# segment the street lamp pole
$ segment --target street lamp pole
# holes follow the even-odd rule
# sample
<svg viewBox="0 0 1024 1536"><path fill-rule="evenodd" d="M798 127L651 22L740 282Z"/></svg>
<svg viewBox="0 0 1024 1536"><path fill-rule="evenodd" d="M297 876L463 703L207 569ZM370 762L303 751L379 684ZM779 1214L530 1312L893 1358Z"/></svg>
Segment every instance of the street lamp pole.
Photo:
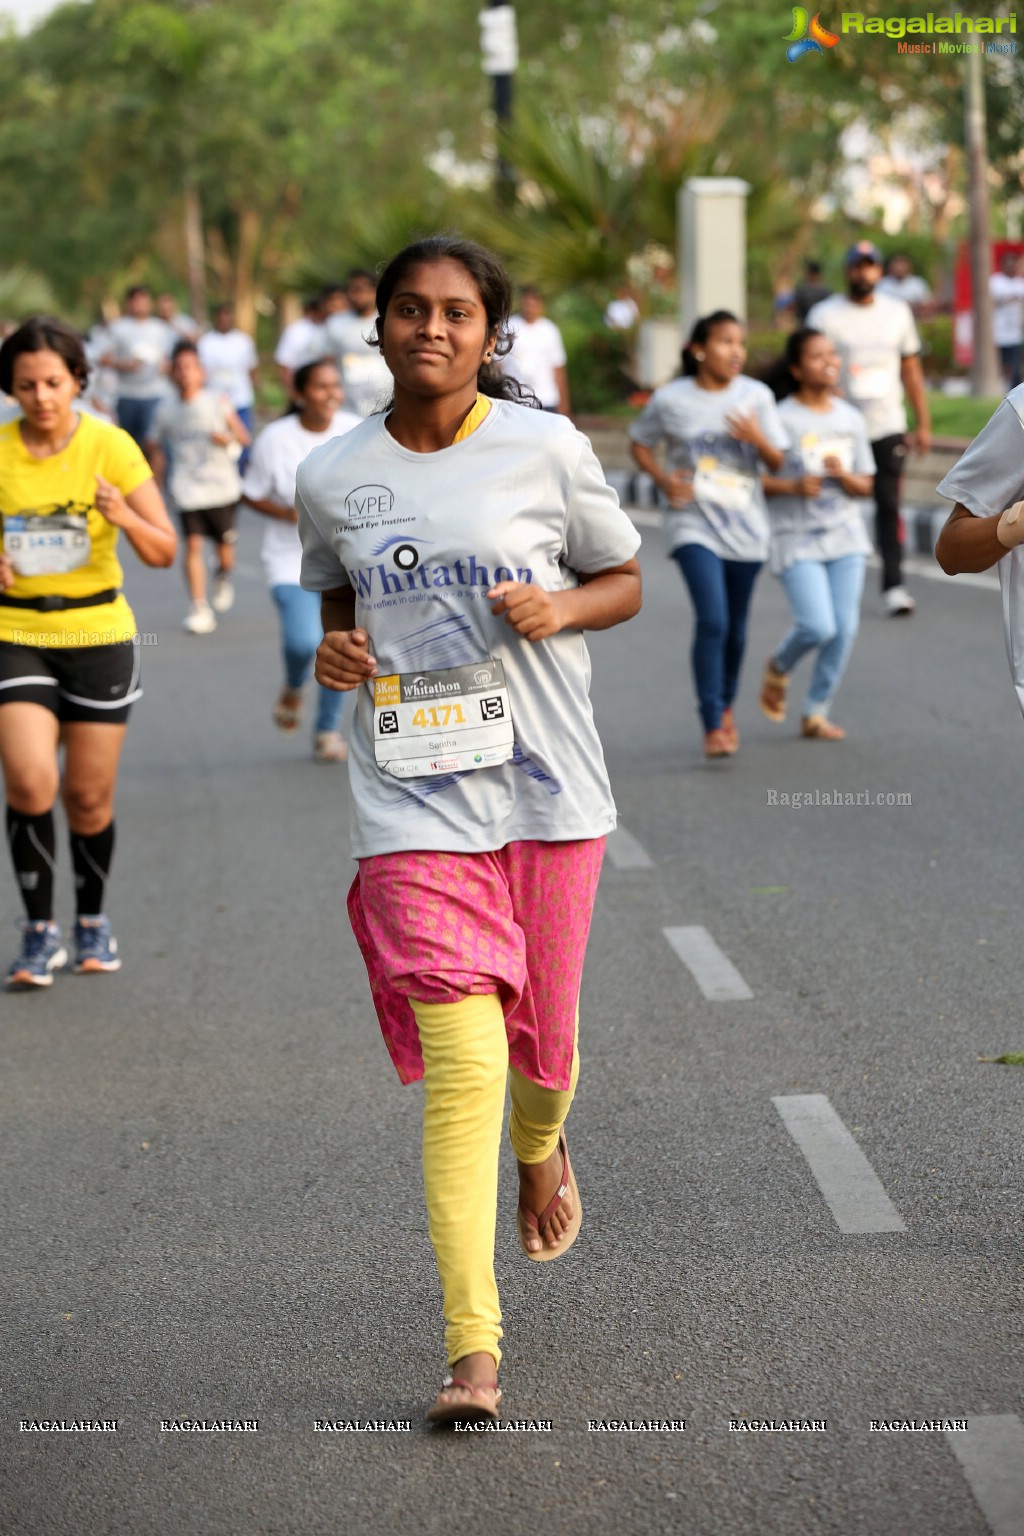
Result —
<svg viewBox="0 0 1024 1536"><path fill-rule="evenodd" d="M515 197L516 179L514 169L501 152L501 131L512 123L513 77L518 61L515 7L507 0L489 0L489 8L479 13L483 70L494 79L494 109L499 145L496 167L496 182L499 200L505 206L511 205Z"/></svg>

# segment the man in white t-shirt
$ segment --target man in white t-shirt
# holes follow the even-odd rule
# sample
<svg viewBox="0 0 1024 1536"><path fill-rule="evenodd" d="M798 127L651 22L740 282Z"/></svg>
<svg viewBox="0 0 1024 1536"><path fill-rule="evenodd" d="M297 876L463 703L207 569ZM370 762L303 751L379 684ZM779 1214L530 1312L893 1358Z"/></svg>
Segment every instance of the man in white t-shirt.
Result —
<svg viewBox="0 0 1024 1536"><path fill-rule="evenodd" d="M993 339L998 350L1004 375L1010 388L1016 388L1021 382L1022 345L1024 341L1024 276L1020 276L1021 258L1017 252L1005 251L1000 261L1000 270L990 275L989 284L993 308Z"/></svg>
<svg viewBox="0 0 1024 1536"><path fill-rule="evenodd" d="M293 378L298 368L329 353L324 326L324 313L322 293L305 299L302 316L285 327L281 334L274 355L281 383L290 395Z"/></svg>
<svg viewBox="0 0 1024 1536"><path fill-rule="evenodd" d="M393 379L378 348L369 339L375 332L377 311L375 276L366 269L356 269L348 274L347 285L348 309L329 316L326 326L328 349L340 371L346 407L364 419L385 405L392 392Z"/></svg>
<svg viewBox="0 0 1024 1536"><path fill-rule="evenodd" d="M908 439L916 451L926 454L931 444L930 417L920 359L921 345L912 313L906 301L876 291L882 276L882 255L870 241L861 240L846 253L847 295L834 295L813 307L808 314L806 325L827 335L841 357L841 391L863 414L875 460L876 540L882 563L882 594L884 611L891 617L912 615L915 605L902 583L902 554L899 504L902 472L908 444L907 398L915 415L915 429Z"/></svg>
<svg viewBox="0 0 1024 1536"><path fill-rule="evenodd" d="M198 350L209 388L215 393L226 396L251 437L254 430L253 408L259 359L252 337L234 325L234 309L230 303L219 303L213 311L212 329L200 336ZM246 448L239 463L239 471L244 474L250 449Z"/></svg>
<svg viewBox="0 0 1024 1536"><path fill-rule="evenodd" d="M125 298L125 313L110 326L110 349L101 360L103 367L111 369L118 375L116 408L118 424L131 435L141 447L149 436L153 417L158 406L167 396L166 383L170 354L178 338L173 330L154 313L151 290L143 284L129 288Z"/></svg>
<svg viewBox="0 0 1024 1536"><path fill-rule="evenodd" d="M916 318L924 315L931 306L932 296L931 289L925 280L913 271L910 259L905 253L895 253L886 260L884 274L879 283L877 291L904 300L910 307Z"/></svg>
<svg viewBox="0 0 1024 1536"><path fill-rule="evenodd" d="M520 311L509 320L509 330L514 338L512 349L500 362L502 370L531 389L545 410L570 416L570 405L566 354L561 334L557 326L545 315L543 297L535 286L529 285L522 288Z"/></svg>
<svg viewBox="0 0 1024 1536"><path fill-rule="evenodd" d="M185 340L196 342L199 338L201 327L191 316L180 310L175 296L167 291L157 295L155 303L156 314L175 334L176 340Z"/></svg>

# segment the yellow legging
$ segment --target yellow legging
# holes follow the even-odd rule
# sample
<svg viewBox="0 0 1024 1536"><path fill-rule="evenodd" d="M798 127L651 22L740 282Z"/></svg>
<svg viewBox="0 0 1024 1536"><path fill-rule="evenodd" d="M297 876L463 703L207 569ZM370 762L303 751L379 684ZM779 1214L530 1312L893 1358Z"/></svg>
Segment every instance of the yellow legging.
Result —
<svg viewBox="0 0 1024 1536"><path fill-rule="evenodd" d="M501 1314L494 1272L499 1147L504 1109L506 1074L511 1086L510 1138L518 1160L539 1164L552 1154L575 1092L579 1067L578 1042L574 1051L569 1090L543 1089L509 1066L504 1018L498 994L470 995L453 1004L431 1004L412 1000L425 1067L423 1150L424 1181L430 1234L442 1285L449 1366L470 1353L489 1352L500 1365Z"/></svg>

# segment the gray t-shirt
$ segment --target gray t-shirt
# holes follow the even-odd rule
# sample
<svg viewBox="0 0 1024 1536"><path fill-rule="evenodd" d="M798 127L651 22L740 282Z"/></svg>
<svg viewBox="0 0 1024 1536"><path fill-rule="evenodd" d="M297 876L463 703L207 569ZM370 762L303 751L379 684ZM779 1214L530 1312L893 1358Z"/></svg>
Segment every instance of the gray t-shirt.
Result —
<svg viewBox="0 0 1024 1536"><path fill-rule="evenodd" d="M140 366L130 372L117 371L117 394L124 399L154 399L167 394L167 379L160 365L165 363L179 338L172 328L156 316L141 319L131 316L122 316L110 326L111 351L119 359L136 361Z"/></svg>
<svg viewBox="0 0 1024 1536"><path fill-rule="evenodd" d="M685 469L694 471L694 501L681 509L670 508L665 511L665 534L668 553L685 544L701 544L725 560L763 561L768 554L769 524L761 482L762 463L755 447L731 437L725 421L729 415L755 413L770 444L784 449L788 441L771 391L763 384L740 374L724 390L704 390L691 377L677 379L655 391L639 418L628 429L633 440L653 449L666 441L666 462L671 470Z"/></svg>
<svg viewBox="0 0 1024 1536"><path fill-rule="evenodd" d="M578 586L578 577L620 565L635 555L640 538L606 481L588 441L563 418L502 401L492 401L487 417L467 439L429 455L411 452L393 440L380 415L314 451L297 470L296 505L303 548L302 586L318 592L351 584L356 594L356 623L367 630L380 677L478 665L493 657L504 667L515 737L514 757L497 765L431 777L396 779L377 765L374 749L373 687L358 688L350 758L353 851L356 858L411 849L483 852L520 840L555 841L594 838L614 829L615 810L589 698L590 661L582 632L569 629L537 644L520 638L502 615L494 616L485 594L497 580L523 580L553 591Z"/></svg>
<svg viewBox="0 0 1024 1536"><path fill-rule="evenodd" d="M231 412L230 402L204 388L187 402L178 395L161 403L154 418L151 434L168 455L167 489L174 504L182 511L219 508L236 502L242 493L236 455L230 447L213 443L212 434L224 435Z"/></svg>
<svg viewBox="0 0 1024 1536"><path fill-rule="evenodd" d="M919 354L921 345L912 312L907 302L876 290L870 304L857 304L844 295L835 295L810 309L805 324L826 334L836 348L842 367L840 386L845 397L863 413L871 442L907 431L901 368L903 358Z"/></svg>
<svg viewBox="0 0 1024 1536"><path fill-rule="evenodd" d="M329 317L325 327L328 348L335 359L342 377L345 407L364 418L384 407L394 390L392 376L378 348L367 340L375 331L376 316L361 317L352 310Z"/></svg>
<svg viewBox="0 0 1024 1536"><path fill-rule="evenodd" d="M995 516L1024 497L1024 384L1013 389L959 460L936 487L940 495L961 504L976 517ZM1016 546L1000 559L997 566L1001 589L1005 646L1018 701L1024 713L1024 546Z"/></svg>
<svg viewBox="0 0 1024 1536"><path fill-rule="evenodd" d="M846 402L833 398L827 411L812 410L792 396L780 403L779 416L791 440L779 478L794 478L809 474L822 476L821 494L813 500L800 496L768 496L768 507L772 530L770 557L772 571L778 575L799 560L832 561L853 554L870 554L871 547L857 503L842 490L838 480L825 475L824 459L835 455L847 473L874 474L875 465L862 415Z"/></svg>

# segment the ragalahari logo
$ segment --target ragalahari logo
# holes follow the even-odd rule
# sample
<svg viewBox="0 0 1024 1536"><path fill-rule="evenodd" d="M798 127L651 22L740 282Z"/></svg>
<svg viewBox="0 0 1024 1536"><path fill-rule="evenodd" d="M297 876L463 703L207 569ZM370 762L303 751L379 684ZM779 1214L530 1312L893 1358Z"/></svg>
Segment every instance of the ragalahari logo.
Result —
<svg viewBox="0 0 1024 1536"><path fill-rule="evenodd" d="M820 22L820 13L816 13L809 21L809 14L805 8L796 5L793 9L793 29L785 40L791 44L787 49L787 57L790 62L794 62L807 52L822 53L824 49L834 48L840 40L839 36L826 29Z"/></svg>

